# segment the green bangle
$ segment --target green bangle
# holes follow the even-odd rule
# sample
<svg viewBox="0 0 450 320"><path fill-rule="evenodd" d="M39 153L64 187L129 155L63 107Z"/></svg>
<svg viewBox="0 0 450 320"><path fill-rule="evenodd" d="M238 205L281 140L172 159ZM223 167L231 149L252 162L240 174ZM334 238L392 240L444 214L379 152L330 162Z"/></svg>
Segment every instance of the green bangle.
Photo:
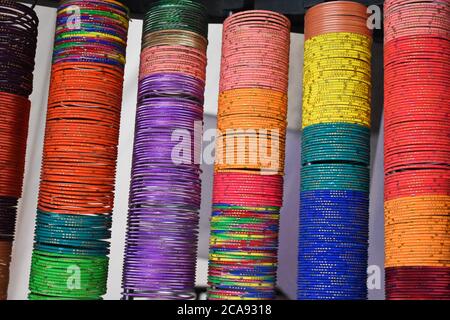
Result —
<svg viewBox="0 0 450 320"><path fill-rule="evenodd" d="M106 293L106 282L108 270L108 257L82 256L66 255L50 253L34 250L32 260L32 266L30 278L30 298L50 298L54 296L66 298L87 299L98 299ZM71 278L77 275L69 270L73 267L79 267L79 287L74 288L69 285Z"/></svg>

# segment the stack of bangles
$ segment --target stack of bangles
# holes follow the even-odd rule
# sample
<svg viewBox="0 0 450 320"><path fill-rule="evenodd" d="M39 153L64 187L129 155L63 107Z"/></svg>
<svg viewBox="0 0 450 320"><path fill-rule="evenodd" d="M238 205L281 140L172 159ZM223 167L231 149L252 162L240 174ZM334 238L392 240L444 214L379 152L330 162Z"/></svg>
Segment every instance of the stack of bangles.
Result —
<svg viewBox="0 0 450 320"><path fill-rule="evenodd" d="M386 0L385 5L385 145L385 238L386 298L392 300L429 300L450 299L450 123L450 1L400 0Z"/></svg>
<svg viewBox="0 0 450 320"><path fill-rule="evenodd" d="M34 10L15 1L0 0L0 112L1 116L0 127L0 300L6 299L9 280L9 268L14 237L17 206L19 198L21 198L23 181L30 109L30 102L28 98L32 91L33 78L38 28L38 18Z"/></svg>
<svg viewBox="0 0 450 320"><path fill-rule="evenodd" d="M367 299L366 279L368 252L369 181L370 151L371 84L371 55L372 35L366 25L368 9L362 4L346 1L334 1L320 4L308 10L305 17L305 44L304 61L302 155L298 271L298 300L327 299Z"/></svg>
<svg viewBox="0 0 450 320"><path fill-rule="evenodd" d="M58 8L52 70L49 94L43 158L33 254L29 287L29 298L43 300L58 299L101 299L106 292L110 231L114 197L114 189L126 46L128 27L128 9L120 2L113 0L62 0ZM74 13L80 19L73 19Z"/></svg>
<svg viewBox="0 0 450 320"><path fill-rule="evenodd" d="M279 216L283 197L283 182L286 127L290 36L290 21L282 15L268 11L247 11L231 15L224 24L218 119L218 133L216 149L216 158L210 243L208 289L208 300L256 300L273 299L275 295L277 264Z"/></svg>
<svg viewBox="0 0 450 320"><path fill-rule="evenodd" d="M133 157L123 278L123 300L142 299L174 300L195 298L195 278L199 216L201 197L200 165L199 161L203 123L203 109L206 69L207 30L208 26L206 8L197 1L189 0L161 0L153 3L145 17L144 23Z"/></svg>

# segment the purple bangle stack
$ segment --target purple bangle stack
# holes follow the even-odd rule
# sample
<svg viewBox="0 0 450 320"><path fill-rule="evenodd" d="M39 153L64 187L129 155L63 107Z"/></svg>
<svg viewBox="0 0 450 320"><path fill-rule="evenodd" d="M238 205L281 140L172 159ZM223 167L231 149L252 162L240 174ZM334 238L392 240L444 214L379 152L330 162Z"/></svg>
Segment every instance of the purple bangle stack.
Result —
<svg viewBox="0 0 450 320"><path fill-rule="evenodd" d="M128 224L123 275L123 300L142 299L194 299L194 294L198 228L201 193L200 166L195 160L201 151L201 141L195 141L194 137L200 137L203 123L203 110L206 62L206 37L194 31L207 29L206 8L191 0L166 0L156 2L150 9L144 22L144 27L133 158L130 192ZM192 55L199 64L194 66L190 65ZM175 22L175 16L181 21Z"/></svg>
<svg viewBox="0 0 450 320"><path fill-rule="evenodd" d="M37 42L38 24L38 17L33 9L16 1L8 0L0 0L0 300L6 300L9 281L9 270L15 231L17 204L22 195L22 186L24 174L26 149L28 132L28 126L31 103L29 99L33 86L33 75Z"/></svg>

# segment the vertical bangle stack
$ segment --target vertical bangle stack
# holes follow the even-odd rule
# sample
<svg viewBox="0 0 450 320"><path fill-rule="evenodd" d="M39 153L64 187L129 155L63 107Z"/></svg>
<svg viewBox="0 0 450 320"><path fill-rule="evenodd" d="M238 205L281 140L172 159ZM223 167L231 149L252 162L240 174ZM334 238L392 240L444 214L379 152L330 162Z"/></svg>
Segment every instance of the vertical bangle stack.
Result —
<svg viewBox="0 0 450 320"><path fill-rule="evenodd" d="M213 210L211 222L210 253L209 257L208 298L212 300L227 299L252 300L257 299L273 299L275 294L277 263L279 214L282 205L287 106L287 98L290 42L290 21L282 15L268 11L247 11L231 15L224 24L218 120L219 135L216 150L216 161L214 181Z"/></svg>
<svg viewBox="0 0 450 320"><path fill-rule="evenodd" d="M17 205L18 201L21 196L23 180L30 108L30 102L28 98L32 91L34 63L37 43L38 23L38 18L34 10L15 1L1 0L0 5L0 134L0 300L6 299L9 279L9 268L14 237Z"/></svg>
<svg viewBox="0 0 450 320"><path fill-rule="evenodd" d="M58 7L56 29L46 127L34 246L29 287L29 299L100 299L106 292L110 231L114 197L114 188L121 106L128 23L128 10L122 3L112 0L63 0Z"/></svg>
<svg viewBox="0 0 450 320"><path fill-rule="evenodd" d="M365 6L358 3L343 1L334 1L318 5L310 9L305 16L305 44L303 94L303 123L299 242L298 299L365 299L367 295L366 280L368 241L370 138L371 96L371 33L366 26L367 15Z"/></svg>
<svg viewBox="0 0 450 320"><path fill-rule="evenodd" d="M146 14L144 23L132 171L123 279L123 299L195 299L195 279L199 214L201 199L201 185L199 160L203 119L203 108L207 58L206 54L208 25L206 9L200 2L192 0L161 0L155 2Z"/></svg>
<svg viewBox="0 0 450 320"><path fill-rule="evenodd" d="M450 299L450 125L450 1L435 1L387 0L385 4L385 237L386 299Z"/></svg>

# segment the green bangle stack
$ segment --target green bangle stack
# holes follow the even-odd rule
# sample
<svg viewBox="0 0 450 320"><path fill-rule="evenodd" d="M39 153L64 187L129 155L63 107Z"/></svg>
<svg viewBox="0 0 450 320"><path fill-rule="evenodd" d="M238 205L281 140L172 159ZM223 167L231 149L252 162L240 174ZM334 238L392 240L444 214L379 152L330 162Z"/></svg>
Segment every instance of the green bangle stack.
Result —
<svg viewBox="0 0 450 320"><path fill-rule="evenodd" d="M180 0L176 1L170 0L161 0L154 3L152 9L148 11L145 18L144 33L149 33L164 30L184 30L198 33L207 39L208 33L207 25L208 27L207 17L204 13L204 7L196 1L188 0ZM170 7L170 11L166 9Z"/></svg>
<svg viewBox="0 0 450 320"><path fill-rule="evenodd" d="M44 298L49 300L54 299L97 299L106 292L106 282L108 270L108 258L104 256L81 256L57 254L36 250L34 250L32 260L32 271L30 281L30 288L33 293L28 297L33 300L34 294L36 299L40 300Z"/></svg>
<svg viewBox="0 0 450 320"><path fill-rule="evenodd" d="M368 168L363 166L343 163L328 163L326 164L317 164L304 166L301 171L301 191L322 190L347 190L369 192L369 183L370 173Z"/></svg>
<svg viewBox="0 0 450 320"><path fill-rule="evenodd" d="M345 163L356 163L368 166L370 163L370 129L366 127L355 124L347 123L327 123L323 124L318 124L305 127L303 131L302 148L302 165L328 162L331 161Z"/></svg>
<svg viewBox="0 0 450 320"><path fill-rule="evenodd" d="M110 243L106 240L110 239L112 218L108 215L82 215L60 214L50 213L38 210L35 234L35 249L53 253L57 253L73 255L104 256L108 254Z"/></svg>

